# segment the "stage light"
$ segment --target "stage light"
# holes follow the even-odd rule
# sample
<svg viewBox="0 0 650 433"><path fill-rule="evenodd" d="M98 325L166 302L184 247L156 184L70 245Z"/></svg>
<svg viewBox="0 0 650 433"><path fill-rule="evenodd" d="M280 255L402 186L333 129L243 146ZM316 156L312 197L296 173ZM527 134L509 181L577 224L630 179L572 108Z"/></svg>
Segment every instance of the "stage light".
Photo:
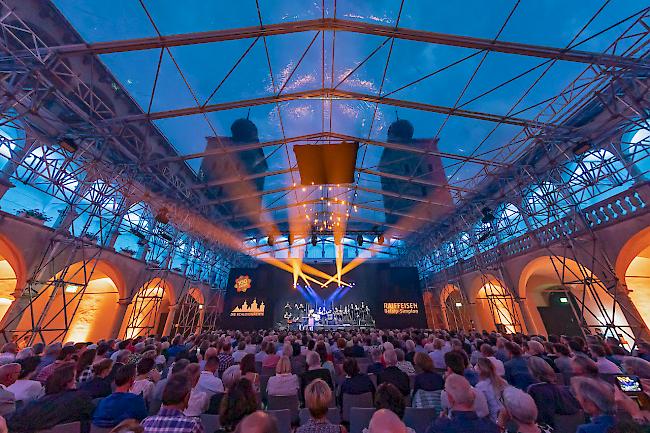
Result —
<svg viewBox="0 0 650 433"><path fill-rule="evenodd" d="M382 245L384 244L385 240L385 238L383 234L380 234L377 239L377 242Z"/></svg>
<svg viewBox="0 0 650 433"><path fill-rule="evenodd" d="M478 242L481 243L485 241L490 238L491 235L492 237L492 232L490 231L486 231L478 238Z"/></svg>
<svg viewBox="0 0 650 433"><path fill-rule="evenodd" d="M289 245L292 245L294 241L294 237L293 234L290 233L288 236L288 241Z"/></svg>
<svg viewBox="0 0 650 433"><path fill-rule="evenodd" d="M493 221L494 221L495 218L492 211L489 207L485 207L481 210L482 216L483 214L482 220L481 218L482 223L487 224Z"/></svg>
<svg viewBox="0 0 650 433"><path fill-rule="evenodd" d="M457 307L462 307L462 303L460 302L456 302L455 305Z"/></svg>
<svg viewBox="0 0 650 433"><path fill-rule="evenodd" d="M65 150L71 153L75 153L77 151L78 147L78 146L73 138L69 137L62 137L59 141L59 145Z"/></svg>
<svg viewBox="0 0 650 433"><path fill-rule="evenodd" d="M317 246L318 240L318 238L316 234L312 234L311 239L311 243L313 247Z"/></svg>
<svg viewBox="0 0 650 433"><path fill-rule="evenodd" d="M591 143L587 140L586 139L578 142L573 148L573 153L578 156L582 155L589 151L591 148Z"/></svg>
<svg viewBox="0 0 650 433"><path fill-rule="evenodd" d="M158 212L155 217L155 220L160 223L165 225L169 223L169 219L168 210L166 207L163 207L158 210Z"/></svg>
<svg viewBox="0 0 650 433"><path fill-rule="evenodd" d="M273 247L274 245L274 237L270 235L269 234L267 241L268 246Z"/></svg>
<svg viewBox="0 0 650 433"><path fill-rule="evenodd" d="M358 234L357 237L357 242L358 246L362 246L363 244L363 240L364 242L363 236L360 234Z"/></svg>
<svg viewBox="0 0 650 433"><path fill-rule="evenodd" d="M65 287L65 293L68 293L73 294L77 293L80 287L79 285L74 284L70 284Z"/></svg>
<svg viewBox="0 0 650 433"><path fill-rule="evenodd" d="M205 307L201 304L199 304L198 309L201 310Z"/></svg>

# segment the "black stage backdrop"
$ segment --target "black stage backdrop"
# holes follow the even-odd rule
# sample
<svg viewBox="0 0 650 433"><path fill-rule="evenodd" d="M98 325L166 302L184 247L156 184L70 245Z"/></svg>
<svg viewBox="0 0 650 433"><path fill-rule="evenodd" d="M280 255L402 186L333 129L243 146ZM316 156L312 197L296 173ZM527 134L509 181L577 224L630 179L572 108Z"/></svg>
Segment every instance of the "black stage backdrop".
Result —
<svg viewBox="0 0 650 433"><path fill-rule="evenodd" d="M426 327L426 319L420 291L417 270L412 267L392 267L384 263L370 263L366 262L344 275L341 279L347 283L354 283L353 287L337 291L336 284L330 284L329 288L320 289L312 282L312 292L305 288L293 289L293 274L271 265L262 264L255 268L233 268L230 272L222 324L225 328L255 329L275 327L283 322L284 306L288 303L313 303L315 299L329 306L332 302L336 305L364 302L369 308L378 328L387 328ZM329 275L335 274L335 265L319 265L318 268ZM250 278L250 289L240 290L248 285L245 277ZM409 313L399 313L400 309L409 311ZM305 285L304 281L300 279L298 284ZM235 288L238 280L240 289Z"/></svg>

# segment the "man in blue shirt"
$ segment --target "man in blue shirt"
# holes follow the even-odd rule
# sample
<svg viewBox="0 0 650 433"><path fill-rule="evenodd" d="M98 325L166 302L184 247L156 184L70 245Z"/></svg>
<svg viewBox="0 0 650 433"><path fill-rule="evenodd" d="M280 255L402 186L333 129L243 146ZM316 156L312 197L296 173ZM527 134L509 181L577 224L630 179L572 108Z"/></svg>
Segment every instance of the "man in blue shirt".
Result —
<svg viewBox="0 0 650 433"><path fill-rule="evenodd" d="M445 384L445 389L451 410L449 415L436 418L426 431L428 433L463 433L467 432L482 433L499 433L500 429L489 417L479 418L474 410L475 392L465 378L457 374L450 374L447 378Z"/></svg>
<svg viewBox="0 0 650 433"><path fill-rule="evenodd" d="M579 426L576 433L606 433L610 427L614 425L616 421L614 414L616 410L615 398L614 396L615 390L613 386L601 380L584 377L574 377L571 384L577 399L585 413L590 416L591 422Z"/></svg>
<svg viewBox="0 0 650 433"><path fill-rule="evenodd" d="M148 415L145 403L143 397L129 392L134 382L136 373L136 366L133 364L128 364L119 368L115 375L114 379L116 386L114 393L101 400L93 415L92 423L97 427L106 428L114 427L126 419L134 419L141 421Z"/></svg>
<svg viewBox="0 0 650 433"><path fill-rule="evenodd" d="M517 344L512 342L507 342L505 345L505 349L509 354L510 360L504 363L505 373L505 378L507 382L519 389L526 391L529 386L536 382L529 371L526 359L522 355L521 347Z"/></svg>

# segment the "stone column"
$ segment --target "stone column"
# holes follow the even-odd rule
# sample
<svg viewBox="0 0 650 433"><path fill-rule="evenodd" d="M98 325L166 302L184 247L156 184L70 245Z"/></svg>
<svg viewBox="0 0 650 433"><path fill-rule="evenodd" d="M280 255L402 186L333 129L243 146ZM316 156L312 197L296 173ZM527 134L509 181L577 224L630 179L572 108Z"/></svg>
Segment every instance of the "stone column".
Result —
<svg viewBox="0 0 650 433"><path fill-rule="evenodd" d="M174 304L169 306L169 310L168 314L163 331L163 336L165 336L169 335L172 329L173 322L175 315L175 313L178 307L178 304Z"/></svg>
<svg viewBox="0 0 650 433"><path fill-rule="evenodd" d="M131 299L119 299L118 302L118 307L112 327L109 338L119 338L119 333L123 323L126 317L125 316L129 305L131 305Z"/></svg>
<svg viewBox="0 0 650 433"><path fill-rule="evenodd" d="M517 298L517 302L522 315L522 317L526 330L526 334L537 334L538 331L533 320L525 298Z"/></svg>

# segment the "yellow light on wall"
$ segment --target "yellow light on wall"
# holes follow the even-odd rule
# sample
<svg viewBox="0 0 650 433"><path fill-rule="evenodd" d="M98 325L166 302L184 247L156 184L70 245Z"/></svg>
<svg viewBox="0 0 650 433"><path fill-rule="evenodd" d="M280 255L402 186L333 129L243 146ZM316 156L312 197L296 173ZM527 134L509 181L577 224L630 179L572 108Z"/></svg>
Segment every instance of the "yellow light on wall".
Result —
<svg viewBox="0 0 650 433"><path fill-rule="evenodd" d="M201 310L205 307L201 304L200 303L198 307L199 309L200 310Z"/></svg>

